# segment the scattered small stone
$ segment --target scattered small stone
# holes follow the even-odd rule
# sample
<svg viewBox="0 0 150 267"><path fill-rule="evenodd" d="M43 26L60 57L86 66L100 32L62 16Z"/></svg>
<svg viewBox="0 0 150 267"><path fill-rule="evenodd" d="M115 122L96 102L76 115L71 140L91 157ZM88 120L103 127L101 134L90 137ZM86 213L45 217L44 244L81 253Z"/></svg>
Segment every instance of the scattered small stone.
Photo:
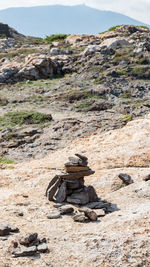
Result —
<svg viewBox="0 0 150 267"><path fill-rule="evenodd" d="M40 253L44 253L48 251L48 247L47 244L43 243L41 245L40 243L37 247L37 251Z"/></svg>
<svg viewBox="0 0 150 267"><path fill-rule="evenodd" d="M21 237L19 240L19 243L24 246L29 247L29 246L33 246L33 243L35 245L39 244L38 234L37 233L33 233L33 234L26 235L25 237Z"/></svg>
<svg viewBox="0 0 150 267"><path fill-rule="evenodd" d="M4 236L8 235L12 232L13 232L16 233L14 232L19 232L19 229L18 228L14 226L9 224L9 223L4 222L0 227L0 236Z"/></svg>
<svg viewBox="0 0 150 267"><path fill-rule="evenodd" d="M105 211L103 209L99 209L97 210L96 211L97 217L104 217L105 215Z"/></svg>
<svg viewBox="0 0 150 267"><path fill-rule="evenodd" d="M80 222L81 223L85 222L87 218L86 217L84 214L78 214L74 216L73 215L73 220L76 222Z"/></svg>
<svg viewBox="0 0 150 267"><path fill-rule="evenodd" d="M130 175L122 173L121 173L117 176L127 185L129 185L133 183L134 182L131 177Z"/></svg>
<svg viewBox="0 0 150 267"><path fill-rule="evenodd" d="M61 215L59 211L52 211L54 212L50 212L47 216L48 219L56 219L60 218Z"/></svg>
<svg viewBox="0 0 150 267"><path fill-rule="evenodd" d="M150 179L150 174L149 174L143 177L144 182L145 181L149 181Z"/></svg>
<svg viewBox="0 0 150 267"><path fill-rule="evenodd" d="M80 212L84 212L85 216L92 221L96 221L98 216L97 216L96 212L91 209L90 209L86 207L82 208L79 209Z"/></svg>
<svg viewBox="0 0 150 267"><path fill-rule="evenodd" d="M59 208L60 214L64 215L65 214L70 214L74 212L74 210L72 206L68 205L63 205L65 206L62 206Z"/></svg>
<svg viewBox="0 0 150 267"><path fill-rule="evenodd" d="M53 206L53 207L58 208L62 206L64 204L60 203L55 203Z"/></svg>
<svg viewBox="0 0 150 267"><path fill-rule="evenodd" d="M32 256L36 254L37 253L37 249L36 246L31 246L33 247L24 248L26 247L21 248L23 247L19 248L21 247L13 249L12 253L14 256L15 257L19 257Z"/></svg>

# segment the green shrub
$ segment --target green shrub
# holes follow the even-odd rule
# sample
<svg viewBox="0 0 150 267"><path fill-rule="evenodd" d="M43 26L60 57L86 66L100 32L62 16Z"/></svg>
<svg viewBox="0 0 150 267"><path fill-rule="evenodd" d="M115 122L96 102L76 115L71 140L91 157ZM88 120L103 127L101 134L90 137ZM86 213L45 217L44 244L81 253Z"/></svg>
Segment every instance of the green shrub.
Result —
<svg viewBox="0 0 150 267"><path fill-rule="evenodd" d="M0 164L14 164L15 162L14 161L0 156Z"/></svg>
<svg viewBox="0 0 150 267"><path fill-rule="evenodd" d="M117 74L120 75L126 75L128 72L128 70L129 69L125 68L121 70L117 70Z"/></svg>
<svg viewBox="0 0 150 267"><path fill-rule="evenodd" d="M46 114L40 113L38 112L30 111L28 112L11 112L7 113L2 116L0 116L0 128L9 128L13 127L17 125L19 126L25 124L38 124L47 122L52 120L52 116L50 114Z"/></svg>
<svg viewBox="0 0 150 267"><path fill-rule="evenodd" d="M126 122L126 123L132 120L132 116L130 114L126 114L125 116L118 118L119 121Z"/></svg>
<svg viewBox="0 0 150 267"><path fill-rule="evenodd" d="M5 39L6 37L6 35L4 34L0 34L0 39Z"/></svg>
<svg viewBox="0 0 150 267"><path fill-rule="evenodd" d="M138 78L149 79L150 79L150 68L149 68L142 66L137 66L139 67L134 67L132 70L132 75Z"/></svg>
<svg viewBox="0 0 150 267"><path fill-rule="evenodd" d="M55 41L62 41L66 39L68 35L66 34L52 34L54 35L46 36L46 38L44 40L49 43L51 43Z"/></svg>
<svg viewBox="0 0 150 267"><path fill-rule="evenodd" d="M149 62L147 58L143 57L144 58L140 58L137 62L137 64L142 65L150 64L149 63Z"/></svg>

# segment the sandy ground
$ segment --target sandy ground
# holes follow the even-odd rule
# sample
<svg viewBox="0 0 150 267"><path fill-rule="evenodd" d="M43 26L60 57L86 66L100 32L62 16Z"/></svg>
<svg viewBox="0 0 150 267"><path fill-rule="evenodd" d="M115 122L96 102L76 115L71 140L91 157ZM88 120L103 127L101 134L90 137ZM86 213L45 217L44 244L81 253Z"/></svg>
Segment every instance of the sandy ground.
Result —
<svg viewBox="0 0 150 267"><path fill-rule="evenodd" d="M11 235L7 240L0 239L0 266L42 266L67 267L71 266L92 267L132 266L137 267L150 267L150 182L145 182L142 180L144 176L150 173L150 115L145 118L133 121L129 123L122 129L111 131L101 135L95 134L89 137L80 138L71 143L64 149L49 154L46 158L16 165L14 169L0 170L0 223L6 221L14 224L20 229L20 233ZM75 223L71 216L64 216L60 219L50 220L46 217L50 210L54 210L52 202L48 202L44 194L50 179L62 169L64 164L69 156L73 156L76 151L89 157L89 166L95 170L95 174L85 179L87 184L93 185L101 198L111 202L117 211L100 218L97 222L83 223ZM13 258L9 252L9 248L12 240L16 240L18 236L33 232L37 232L41 236L46 237L50 252L47 254L42 254L38 257ZM134 183L130 185L113 192L112 186L116 180L116 176L121 172L127 173L132 176ZM18 216L19 211L24 213L23 217Z"/></svg>

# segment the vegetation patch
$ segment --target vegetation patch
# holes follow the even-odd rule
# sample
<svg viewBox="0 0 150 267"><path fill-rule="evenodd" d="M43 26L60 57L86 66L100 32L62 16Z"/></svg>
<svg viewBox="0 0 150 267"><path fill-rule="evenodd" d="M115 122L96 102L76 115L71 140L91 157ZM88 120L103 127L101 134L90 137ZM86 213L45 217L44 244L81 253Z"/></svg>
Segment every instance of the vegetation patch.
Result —
<svg viewBox="0 0 150 267"><path fill-rule="evenodd" d="M0 164L12 164L16 163L12 160L8 159L4 157L1 157L0 155Z"/></svg>
<svg viewBox="0 0 150 267"><path fill-rule="evenodd" d="M0 116L0 127L1 129L6 128L10 128L18 125L19 126L23 125L24 124L28 125L29 124L39 124L47 122L52 120L52 116L49 114L44 114L39 112L29 111L30 112L26 111L28 112L12 112L6 113L4 116Z"/></svg>
<svg viewBox="0 0 150 267"><path fill-rule="evenodd" d="M133 119L131 115L130 114L126 114L125 116L118 118L119 121L126 122L126 123L132 120Z"/></svg>
<svg viewBox="0 0 150 267"><path fill-rule="evenodd" d="M68 36L67 34L52 34L54 35L46 36L47 37L43 40L46 41L47 43L51 43L55 41L61 41L65 40Z"/></svg>
<svg viewBox="0 0 150 267"><path fill-rule="evenodd" d="M132 75L140 79L150 79L150 68L148 67L141 66L137 66L133 68L132 71Z"/></svg>

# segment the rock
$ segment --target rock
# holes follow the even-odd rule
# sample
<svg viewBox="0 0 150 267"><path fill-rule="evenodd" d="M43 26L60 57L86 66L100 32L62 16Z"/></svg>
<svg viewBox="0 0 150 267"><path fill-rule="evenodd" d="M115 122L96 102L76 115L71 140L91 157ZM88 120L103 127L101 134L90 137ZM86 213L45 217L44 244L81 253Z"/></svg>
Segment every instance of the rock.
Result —
<svg viewBox="0 0 150 267"><path fill-rule="evenodd" d="M133 180L132 180L130 175L122 173L121 173L117 176L127 185L134 183L133 182Z"/></svg>
<svg viewBox="0 0 150 267"><path fill-rule="evenodd" d="M135 190L136 194L137 192L138 197L143 198L149 199L150 201L150 181L147 181L145 184L143 181L143 183L140 187Z"/></svg>
<svg viewBox="0 0 150 267"><path fill-rule="evenodd" d="M55 203L53 206L53 207L58 208L62 206L63 205L65 204L61 203Z"/></svg>
<svg viewBox="0 0 150 267"><path fill-rule="evenodd" d="M88 162L88 158L86 156L76 153L74 154L78 157L83 161L84 161Z"/></svg>
<svg viewBox="0 0 150 267"><path fill-rule="evenodd" d="M149 181L150 179L150 174L149 174L143 177L144 182L145 181Z"/></svg>
<svg viewBox="0 0 150 267"><path fill-rule="evenodd" d="M101 48L99 45L91 45L87 47L82 54L82 55L87 56L93 54L97 52L100 52Z"/></svg>
<svg viewBox="0 0 150 267"><path fill-rule="evenodd" d="M61 185L56 195L56 201L62 203L60 202L64 202L66 198L67 194L66 193L67 189L65 180Z"/></svg>
<svg viewBox="0 0 150 267"><path fill-rule="evenodd" d="M101 217L105 216L105 211L102 209L97 209L96 211L97 217Z"/></svg>
<svg viewBox="0 0 150 267"><path fill-rule="evenodd" d="M88 203L89 203L89 197L88 193L86 189L84 189L84 191L78 193L74 193L67 197L67 202L74 204L79 204L84 205Z"/></svg>
<svg viewBox="0 0 150 267"><path fill-rule="evenodd" d="M86 221L86 216L83 214L78 214L74 216L73 215L73 219L75 222L79 222L82 223Z"/></svg>
<svg viewBox="0 0 150 267"><path fill-rule="evenodd" d="M89 202L94 202L98 201L98 197L95 190L93 186L89 186L88 185L87 190L89 197Z"/></svg>
<svg viewBox="0 0 150 267"><path fill-rule="evenodd" d="M68 205L63 205L65 206L62 206L59 208L60 214L65 215L66 214L70 214L74 212L74 210L72 206Z"/></svg>
<svg viewBox="0 0 150 267"><path fill-rule="evenodd" d="M49 201L52 201L54 196L56 192L59 187L60 183L60 179L58 179L56 183L52 186L48 192L48 197Z"/></svg>
<svg viewBox="0 0 150 267"><path fill-rule="evenodd" d="M44 78L49 78L53 77L56 72L56 66L55 64L50 57L44 54L31 54L25 58L25 62L21 62L21 63L13 61L14 62L7 63L3 65L0 69L0 82L7 82L5 83L12 82L16 82L22 80L34 80Z"/></svg>
<svg viewBox="0 0 150 267"><path fill-rule="evenodd" d="M59 179L57 175L50 181L50 182L46 190L46 196L48 196L48 191L58 180Z"/></svg>
<svg viewBox="0 0 150 267"><path fill-rule="evenodd" d="M86 207L82 208L79 209L80 212L84 212L85 216L92 221L96 221L98 216L97 216L96 212L91 209L90 209Z"/></svg>
<svg viewBox="0 0 150 267"><path fill-rule="evenodd" d="M70 190L71 189L72 190L79 189L84 187L84 178L80 178L80 179L66 180L67 184L67 189Z"/></svg>
<svg viewBox="0 0 150 267"><path fill-rule="evenodd" d="M23 237L19 238L19 243L22 245L27 247L39 244L38 234L36 233L32 233L34 234L30 234Z"/></svg>
<svg viewBox="0 0 150 267"><path fill-rule="evenodd" d="M80 158L71 157L67 158L69 159L69 162L64 165L66 166L70 166L74 165L81 166L87 166L87 160L84 160Z"/></svg>
<svg viewBox="0 0 150 267"><path fill-rule="evenodd" d="M0 229L0 236L4 236L7 235L12 232L19 232L19 229L18 228L14 226L9 224L9 223L4 222L4 223L1 224Z"/></svg>
<svg viewBox="0 0 150 267"><path fill-rule="evenodd" d="M2 236L9 235L10 231L9 227L6 225L1 225L0 228L0 236Z"/></svg>
<svg viewBox="0 0 150 267"><path fill-rule="evenodd" d="M96 172L90 169L86 171L82 171L73 173L60 173L58 176L59 178L64 179L70 179L77 178L81 178L85 176L89 176L95 173Z"/></svg>
<svg viewBox="0 0 150 267"><path fill-rule="evenodd" d="M61 215L59 211L52 211L54 212L50 212L47 216L48 219L56 219L60 218Z"/></svg>
<svg viewBox="0 0 150 267"><path fill-rule="evenodd" d="M88 208L95 209L101 209L106 208L110 206L110 203L100 201L98 202L92 202L87 205Z"/></svg>
<svg viewBox="0 0 150 267"><path fill-rule="evenodd" d="M65 168L66 172L71 173L73 173L83 171L89 170L89 167L85 166L75 166L71 165L73 166L65 166Z"/></svg>
<svg viewBox="0 0 150 267"><path fill-rule="evenodd" d="M22 248L18 247L20 248L13 249L12 253L14 256L15 257L19 257L32 256L36 254L37 253L37 249L36 246L30 246L32 247L24 248L25 247Z"/></svg>
<svg viewBox="0 0 150 267"><path fill-rule="evenodd" d="M40 253L44 253L48 251L48 247L47 244L43 243L41 245L40 243L37 247L37 251Z"/></svg>
<svg viewBox="0 0 150 267"><path fill-rule="evenodd" d="M111 39L107 39L103 41L100 45L100 48L105 47L105 46L109 49L113 49L122 48L130 44L129 43L126 39L113 38L109 38Z"/></svg>

